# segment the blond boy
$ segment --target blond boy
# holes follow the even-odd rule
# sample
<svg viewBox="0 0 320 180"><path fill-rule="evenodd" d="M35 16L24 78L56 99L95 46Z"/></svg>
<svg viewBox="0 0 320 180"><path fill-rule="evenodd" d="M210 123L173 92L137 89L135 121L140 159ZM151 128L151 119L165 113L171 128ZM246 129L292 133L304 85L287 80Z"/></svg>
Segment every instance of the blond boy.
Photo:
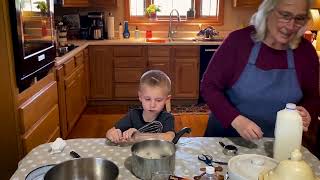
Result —
<svg viewBox="0 0 320 180"><path fill-rule="evenodd" d="M173 115L163 110L165 104L169 101L171 97L170 93L171 89L171 82L169 77L163 72L159 70L151 70L146 72L141 76L140 80L140 84L138 93L139 99L142 104L143 109L133 109L128 112L126 116L116 123L115 126L108 130L106 134L106 137L113 142L117 143L125 141L132 141L133 135L141 128L147 124L156 121L160 128L159 133L148 133L148 135L157 139L161 139L170 141L174 138L175 134L174 129L174 119Z"/></svg>

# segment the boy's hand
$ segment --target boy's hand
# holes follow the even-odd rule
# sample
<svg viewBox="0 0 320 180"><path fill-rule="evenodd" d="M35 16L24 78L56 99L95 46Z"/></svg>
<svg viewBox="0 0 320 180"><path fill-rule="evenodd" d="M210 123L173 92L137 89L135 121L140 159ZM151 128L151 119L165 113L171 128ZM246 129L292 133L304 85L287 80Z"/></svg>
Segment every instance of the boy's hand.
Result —
<svg viewBox="0 0 320 180"><path fill-rule="evenodd" d="M106 137L111 141L115 143L117 143L121 142L123 138L122 133L120 129L116 129L114 126L113 128L109 129L106 134Z"/></svg>
<svg viewBox="0 0 320 180"><path fill-rule="evenodd" d="M124 141L127 141L131 139L134 132L138 131L138 130L134 128L131 128L129 129L124 132L123 133L123 137Z"/></svg>

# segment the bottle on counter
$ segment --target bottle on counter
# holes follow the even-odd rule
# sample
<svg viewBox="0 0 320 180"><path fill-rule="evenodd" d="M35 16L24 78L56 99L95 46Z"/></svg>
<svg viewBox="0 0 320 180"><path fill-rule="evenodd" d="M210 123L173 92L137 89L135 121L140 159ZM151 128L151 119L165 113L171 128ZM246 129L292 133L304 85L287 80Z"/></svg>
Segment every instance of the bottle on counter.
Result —
<svg viewBox="0 0 320 180"><path fill-rule="evenodd" d="M123 27L121 21L119 24L118 33L119 39L123 39Z"/></svg>
<svg viewBox="0 0 320 180"><path fill-rule="evenodd" d="M136 26L135 33L135 39L139 39L140 37L140 32L138 28L138 26Z"/></svg>
<svg viewBox="0 0 320 180"><path fill-rule="evenodd" d="M130 34L129 30L128 21L124 21L124 25L123 38L128 39L130 38Z"/></svg>
<svg viewBox="0 0 320 180"><path fill-rule="evenodd" d="M216 179L214 175L215 171L215 168L211 166L206 166L206 173L202 176L200 180L215 180Z"/></svg>
<svg viewBox="0 0 320 180"><path fill-rule="evenodd" d="M296 149L300 150L302 141L303 126L301 117L296 109L296 105L292 103L287 103L285 109L278 111L277 114L275 129L275 134L274 151L273 158L279 161L286 160L290 158L291 152L292 152Z"/></svg>

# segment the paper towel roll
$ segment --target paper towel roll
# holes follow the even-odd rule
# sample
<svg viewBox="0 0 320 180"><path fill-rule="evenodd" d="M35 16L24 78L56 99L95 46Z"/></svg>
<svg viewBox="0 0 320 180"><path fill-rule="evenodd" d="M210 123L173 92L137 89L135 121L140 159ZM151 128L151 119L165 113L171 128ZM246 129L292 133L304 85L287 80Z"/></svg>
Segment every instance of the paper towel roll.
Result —
<svg viewBox="0 0 320 180"><path fill-rule="evenodd" d="M114 17L110 16L108 16L107 19L107 25L108 39L114 39Z"/></svg>

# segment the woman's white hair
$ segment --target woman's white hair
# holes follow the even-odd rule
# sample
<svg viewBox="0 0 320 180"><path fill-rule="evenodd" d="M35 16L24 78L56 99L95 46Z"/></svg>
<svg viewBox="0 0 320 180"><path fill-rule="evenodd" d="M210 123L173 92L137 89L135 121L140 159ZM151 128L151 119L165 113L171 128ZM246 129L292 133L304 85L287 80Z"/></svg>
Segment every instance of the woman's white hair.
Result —
<svg viewBox="0 0 320 180"><path fill-rule="evenodd" d="M256 32L253 36L253 40L258 41L263 41L265 38L267 31L267 19L268 15L272 12L281 1L282 0L264 0L259 7L257 12L251 17L250 24L254 26L256 30ZM296 35L289 43L290 48L294 49L297 48L306 29L306 25L302 27L301 27L297 34ZM308 9L307 7L308 15L310 14L309 9L311 5L313 2L313 0L305 0L308 4Z"/></svg>

